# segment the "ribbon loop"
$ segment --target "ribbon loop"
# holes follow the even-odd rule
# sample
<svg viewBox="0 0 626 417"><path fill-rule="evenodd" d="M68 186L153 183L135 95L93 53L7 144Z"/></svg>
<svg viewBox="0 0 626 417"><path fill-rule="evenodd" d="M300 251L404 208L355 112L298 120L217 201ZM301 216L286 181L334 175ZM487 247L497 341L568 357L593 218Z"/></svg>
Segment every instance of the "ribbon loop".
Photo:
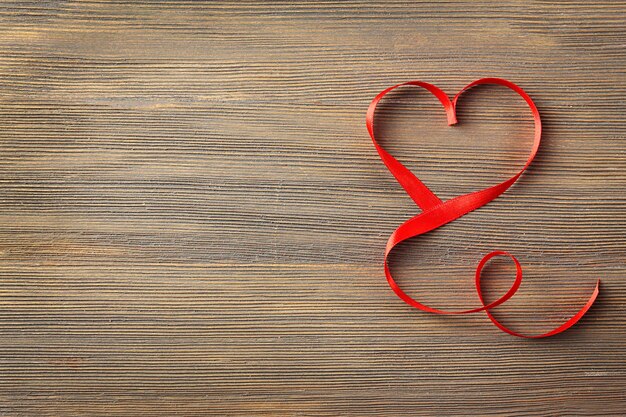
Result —
<svg viewBox="0 0 626 417"><path fill-rule="evenodd" d="M499 196L517 181L533 160L539 148L541 137L541 122L539 112L533 101L524 90L512 82L498 78L483 78L468 84L451 100L444 92L434 85L419 81L406 82L385 89L372 100L366 115L366 126L375 147L383 162L412 199L421 208L422 212L401 224L389 237L384 254L384 270L389 285L399 298L411 306L423 311L436 314L466 314L485 311L489 319L501 330L514 336L528 338L543 338L563 332L580 320L595 301L599 292L599 279L590 298L580 311L567 321L553 330L540 335L528 336L512 331L496 320L489 310L503 303L514 295L522 282L522 267L515 257L506 252L496 251L487 254L479 263L476 270L476 288L482 307L461 311L446 311L433 308L420 303L405 293L394 280L388 265L388 255L401 242L436 229L488 203ZM496 185L443 202L414 174L379 145L375 138L374 129L374 118L377 105L386 94L402 86L417 86L426 89L438 99L443 106L447 116L448 125L457 124L456 107L459 97L468 90L479 84L495 84L507 87L522 97L530 108L534 121L534 139L530 154L525 164L516 175ZM488 261L496 256L509 256L516 265L516 279L507 293L492 303L485 304L480 286L482 270Z"/></svg>

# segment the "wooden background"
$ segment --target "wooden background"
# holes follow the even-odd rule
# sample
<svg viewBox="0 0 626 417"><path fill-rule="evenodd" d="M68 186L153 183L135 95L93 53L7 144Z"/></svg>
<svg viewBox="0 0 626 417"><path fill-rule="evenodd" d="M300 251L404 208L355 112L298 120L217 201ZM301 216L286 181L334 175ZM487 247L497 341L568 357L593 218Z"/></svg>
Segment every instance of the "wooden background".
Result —
<svg viewBox="0 0 626 417"><path fill-rule="evenodd" d="M0 416L417 416L554 416L623 415L626 405L626 266L626 100L626 3L616 1L372 2L147 2L83 1L1 2L0 22ZM433 82L452 95L464 84L483 76L505 77L523 86L539 106L546 127L541 150L529 172L511 190L487 206L402 247L393 256L393 269L407 292L441 309L476 306L472 272L481 256L495 248L513 252L524 266L525 280L518 295L497 310L497 316L517 330L533 334L557 326L579 309L601 277L601 295L589 314L569 332L546 340L522 340L499 332L482 313L462 318L425 315L404 305L387 287L381 264L385 241L395 227L418 211L379 161L364 127L365 110L375 94L394 83L415 79ZM413 88L393 94L381 107L378 133L386 146L444 199L481 188L512 175L522 165L531 144L532 121L520 98L500 87L476 88L459 103L459 126L448 128L440 105L430 95ZM506 262L494 262L484 274L489 298L498 297L512 281L513 267Z"/></svg>

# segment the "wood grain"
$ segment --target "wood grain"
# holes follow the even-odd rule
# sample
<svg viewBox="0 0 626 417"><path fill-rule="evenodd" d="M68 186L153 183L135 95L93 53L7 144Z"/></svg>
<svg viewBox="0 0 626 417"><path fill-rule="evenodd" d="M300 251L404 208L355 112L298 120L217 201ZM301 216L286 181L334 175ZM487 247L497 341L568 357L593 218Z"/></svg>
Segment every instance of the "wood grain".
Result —
<svg viewBox="0 0 626 417"><path fill-rule="evenodd" d="M0 20L0 416L348 416L618 416L625 411L626 201L626 3L620 1L288 2L94 1L2 2ZM380 266L388 233L417 210L381 164L364 129L364 113L372 97L386 86L413 79L433 82L451 94L470 81L483 76L507 77L527 90L539 107L546 127L542 147L534 164L514 188L487 206L406 245L394 254L393 269L408 292L426 302L442 307L475 306L472 272L481 255L496 248L514 253L524 265L525 280L518 295L497 310L498 317L520 331L534 333L554 327L576 311L590 293L597 278L603 279L599 301L581 323L563 335L540 341L518 340L498 331L484 316L444 318L417 313L391 294ZM530 148L531 118L519 98L499 87L474 89L459 105L459 126L447 128L443 111L433 98L417 90L402 90L384 102L377 120L381 141L444 199L484 187L515 173ZM495 261L485 273L490 298L505 290L512 278L512 265Z"/></svg>

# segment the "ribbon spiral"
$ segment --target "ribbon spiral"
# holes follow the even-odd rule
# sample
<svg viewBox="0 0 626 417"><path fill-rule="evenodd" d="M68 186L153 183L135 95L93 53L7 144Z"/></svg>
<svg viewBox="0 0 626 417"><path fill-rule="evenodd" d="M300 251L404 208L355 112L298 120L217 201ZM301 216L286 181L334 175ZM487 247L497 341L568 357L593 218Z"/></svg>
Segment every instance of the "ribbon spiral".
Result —
<svg viewBox="0 0 626 417"><path fill-rule="evenodd" d="M388 256L397 245L408 239L426 233L444 225L490 202L514 184L534 159L539 147L542 132L540 116L537 108L530 97L516 84L500 78L483 78L472 82L463 88L451 101L447 94L434 85L419 81L412 81L399 84L386 89L377 95L369 106L366 117L366 126L375 147L383 162L399 183L422 211L399 226L388 239L384 256L384 270L388 283L397 296L411 306L423 311L436 314L466 314L484 311L492 322L501 330L514 336L526 338L542 338L552 336L567 330L582 318L599 295L599 279L591 296L583 307L572 317L563 324L548 332L537 335L523 335L508 328L502 324L491 314L489 310L505 302L515 294L522 282L522 268L515 256L503 251L495 251L488 254L480 261L476 269L475 280L476 290L482 306L464 311L444 311L427 306L417 301L405 293L394 280L388 265ZM516 175L498 184L479 191L456 197L444 202L437 197L429 188L408 169L380 146L374 135L374 117L377 105L386 94L402 86L416 86L424 88L434 95L442 104L447 115L448 125L457 124L456 111L457 102L462 93L479 84L495 84L507 87L522 97L528 105L534 118L534 140L530 154L525 164ZM485 305L481 289L481 272L486 263L495 256L509 256L516 266L516 278L508 292L494 302Z"/></svg>

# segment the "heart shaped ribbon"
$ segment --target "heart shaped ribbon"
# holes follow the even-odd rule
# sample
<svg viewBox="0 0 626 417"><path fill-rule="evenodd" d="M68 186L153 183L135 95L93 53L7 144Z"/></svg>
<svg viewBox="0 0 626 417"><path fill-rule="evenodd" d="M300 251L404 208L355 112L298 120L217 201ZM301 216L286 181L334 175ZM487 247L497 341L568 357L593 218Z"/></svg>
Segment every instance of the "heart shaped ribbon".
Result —
<svg viewBox="0 0 626 417"><path fill-rule="evenodd" d="M366 115L366 126L374 144L383 162L412 199L421 208L422 212L401 224L390 236L386 246L384 258L384 270L389 285L399 298L413 307L426 312L438 314L465 314L485 311L490 320L503 331L515 336L527 338L541 338L555 335L568 329L581 319L595 301L599 293L599 279L591 296L584 306L572 317L560 326L546 333L528 336L513 331L503 325L491 314L489 310L505 302L515 294L522 282L522 267L514 256L504 251L495 251L486 255L478 264L475 277L476 290L482 306L464 311L445 311L429 307L417 301L405 293L392 277L388 263L388 255L398 244L410 238L426 233L444 225L490 202L514 184L534 159L539 147L541 136L541 122L538 110L530 97L516 84L500 78L483 78L468 84L451 101L447 94L432 84L419 81L413 81L399 84L386 89L380 93L372 100ZM374 136L374 117L377 105L386 94L402 86L417 86L426 89L440 101L446 112L448 125L457 124L456 107L459 97L469 89L480 84L495 84L507 87L522 97L528 105L534 118L534 139L531 152L524 166L516 175L498 184L479 191L456 197L445 202L441 200L420 180L409 170L379 145ZM516 278L508 292L494 302L485 305L481 289L481 272L486 263L495 256L509 256L516 266Z"/></svg>

